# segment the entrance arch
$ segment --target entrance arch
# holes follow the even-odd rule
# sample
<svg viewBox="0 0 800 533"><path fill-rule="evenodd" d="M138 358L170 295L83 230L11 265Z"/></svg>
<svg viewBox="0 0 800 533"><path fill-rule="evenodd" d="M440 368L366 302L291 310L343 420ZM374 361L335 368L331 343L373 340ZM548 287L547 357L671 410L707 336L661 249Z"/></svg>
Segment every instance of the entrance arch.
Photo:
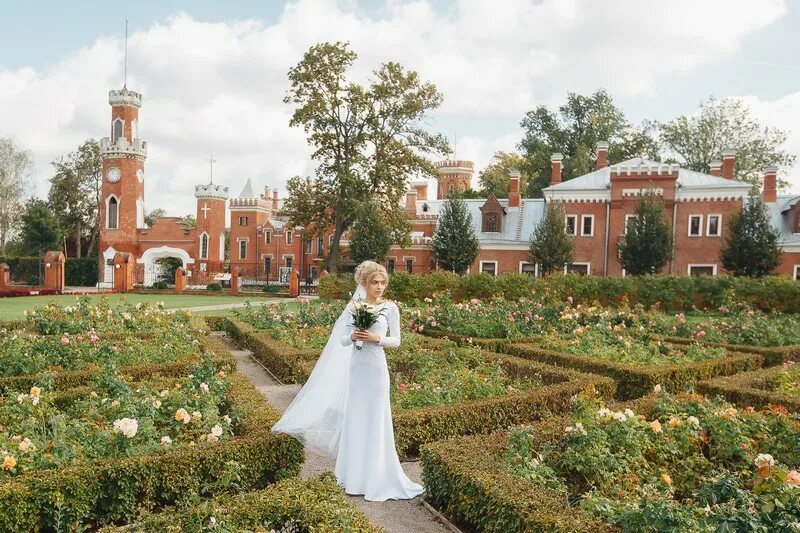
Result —
<svg viewBox="0 0 800 533"><path fill-rule="evenodd" d="M160 247L151 248L144 251L141 258L137 259L137 263L144 265L144 286L152 286L155 281L157 281L159 272L156 261L160 259L171 257L177 258L181 260L183 269L186 270L188 265L194 263L194 259L185 250L164 245Z"/></svg>
<svg viewBox="0 0 800 533"><path fill-rule="evenodd" d="M102 279L98 284L98 288L113 288L114 284L114 270L113 261L117 251L112 247L108 247L103 253L103 262Z"/></svg>

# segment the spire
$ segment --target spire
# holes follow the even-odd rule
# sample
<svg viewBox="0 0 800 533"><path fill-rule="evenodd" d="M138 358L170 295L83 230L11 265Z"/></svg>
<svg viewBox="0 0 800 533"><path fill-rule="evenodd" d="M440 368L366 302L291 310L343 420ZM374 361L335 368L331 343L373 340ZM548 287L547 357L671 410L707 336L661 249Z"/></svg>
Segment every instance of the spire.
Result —
<svg viewBox="0 0 800 533"><path fill-rule="evenodd" d="M128 45L127 47L128 41L128 21L126 18L125 23L125 34L124 57L124 81L123 88L127 88L127 53Z"/></svg>
<svg viewBox="0 0 800 533"><path fill-rule="evenodd" d="M254 198L255 196L253 191L253 187L251 178L248 179L242 191L239 196L241 198Z"/></svg>
<svg viewBox="0 0 800 533"><path fill-rule="evenodd" d="M209 184L213 184L213 165L216 161L218 161L213 158L213 151L210 155L210 158L206 160L210 163L210 179Z"/></svg>

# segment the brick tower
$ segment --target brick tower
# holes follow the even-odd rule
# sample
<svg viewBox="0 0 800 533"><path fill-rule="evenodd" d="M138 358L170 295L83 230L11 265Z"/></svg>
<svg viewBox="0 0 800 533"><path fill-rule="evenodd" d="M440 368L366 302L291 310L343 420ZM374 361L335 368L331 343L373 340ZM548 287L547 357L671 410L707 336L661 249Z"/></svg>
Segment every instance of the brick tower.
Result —
<svg viewBox="0 0 800 533"><path fill-rule="evenodd" d="M463 191L471 189L471 182L474 170L472 161L460 160L446 160L436 163L436 166L439 170L437 193L437 199L445 199L451 191Z"/></svg>
<svg viewBox="0 0 800 533"><path fill-rule="evenodd" d="M223 271L225 252L225 221L227 201L229 196L227 187L210 183L205 185L196 185L195 190L195 195L197 202L196 221L197 247L196 260L199 264L199 273L207 272L214 273Z"/></svg>
<svg viewBox="0 0 800 533"><path fill-rule="evenodd" d="M137 255L137 228L145 228L144 215L144 162L146 158L146 142L138 138L138 113L142 103L142 95L124 87L120 90L109 91L109 103L111 107L111 136L101 139L102 179L100 210L100 235L99 248L101 256L112 248L117 252L128 252Z"/></svg>

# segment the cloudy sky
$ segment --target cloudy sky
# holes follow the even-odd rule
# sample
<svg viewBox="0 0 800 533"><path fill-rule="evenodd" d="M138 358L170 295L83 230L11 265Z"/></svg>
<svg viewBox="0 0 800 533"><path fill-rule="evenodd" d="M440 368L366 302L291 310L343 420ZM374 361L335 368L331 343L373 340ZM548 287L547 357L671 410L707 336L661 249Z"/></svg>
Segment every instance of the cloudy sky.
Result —
<svg viewBox="0 0 800 533"><path fill-rule="evenodd" d="M281 100L288 86L286 73L310 45L320 41L347 40L359 55L354 74L363 80L381 61L396 60L436 84L444 95L444 105L429 118L430 128L457 140L457 157L474 160L480 170L498 149L512 150L522 134L518 125L525 112L538 105L559 105L570 90L587 94L601 87L608 89L631 120L653 119L665 121L694 111L709 95L743 97L763 123L793 131L786 148L800 154L800 66L795 51L800 49L800 2L773 0L623 0L615 1L545 0L482 0L358 1L312 0L239 2L224 6L214 1L82 2L79 10L73 2L27 1L5 6L0 23L0 137L12 136L34 155L37 195L47 195L52 160L74 149L86 138L108 136L110 117L108 90L123 86L124 19L129 19L127 86L145 95L140 117L140 136L148 142L146 209L164 208L171 216L194 212L193 185L209 181L208 155L214 152L214 181L228 185L237 196L248 177L258 186L283 189L287 176L314 172L303 131L287 127L292 108ZM788 170L793 192L800 192L800 167Z"/></svg>

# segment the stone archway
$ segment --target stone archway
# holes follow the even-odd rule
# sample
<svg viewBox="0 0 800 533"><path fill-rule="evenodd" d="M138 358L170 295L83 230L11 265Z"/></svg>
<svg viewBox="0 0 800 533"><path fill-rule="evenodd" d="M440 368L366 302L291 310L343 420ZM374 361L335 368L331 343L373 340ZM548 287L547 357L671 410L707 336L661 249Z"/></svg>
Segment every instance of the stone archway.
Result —
<svg viewBox="0 0 800 533"><path fill-rule="evenodd" d="M114 288L114 270L113 261L117 251L112 247L108 247L103 253L103 268L101 272L102 277L99 281L98 286L100 288Z"/></svg>
<svg viewBox="0 0 800 533"><path fill-rule="evenodd" d="M180 248L169 247L165 245L160 247L152 248L145 250L141 257L136 262L144 265L144 286L152 286L157 279L158 269L156 261L160 259L171 257L177 258L181 260L183 269L186 270L188 265L194 263L194 259L189 256L188 252Z"/></svg>

